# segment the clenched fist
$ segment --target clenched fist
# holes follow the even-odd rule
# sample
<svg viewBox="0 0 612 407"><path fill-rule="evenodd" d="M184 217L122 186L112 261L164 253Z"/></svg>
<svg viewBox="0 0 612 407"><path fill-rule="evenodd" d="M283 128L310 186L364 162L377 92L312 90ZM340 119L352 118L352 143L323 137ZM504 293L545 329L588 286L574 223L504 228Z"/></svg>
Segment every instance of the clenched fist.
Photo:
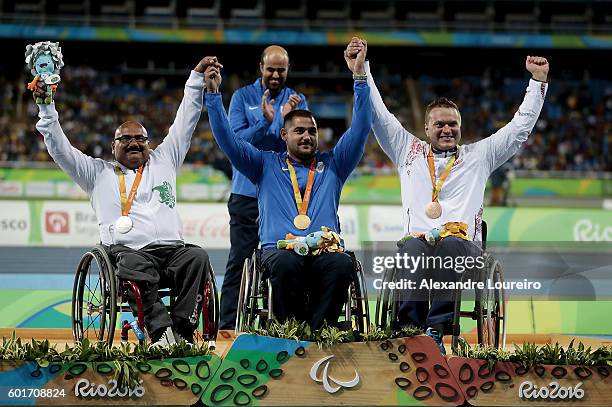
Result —
<svg viewBox="0 0 612 407"><path fill-rule="evenodd" d="M213 66L219 69L223 68L223 65L220 64L216 56L207 56L202 59L194 69L194 71L201 73L204 73L207 67L212 66Z"/></svg>
<svg viewBox="0 0 612 407"><path fill-rule="evenodd" d="M220 71L220 67L214 64L213 65L209 65L206 69L204 73L204 78L207 92L212 93L218 93L220 85L222 81L222 77Z"/></svg>
<svg viewBox="0 0 612 407"><path fill-rule="evenodd" d="M547 82L547 77L549 70L549 64L546 58L537 56L527 56L525 65L527 70L532 74L533 79L543 82Z"/></svg>
<svg viewBox="0 0 612 407"><path fill-rule="evenodd" d="M348 67L354 74L365 74L364 64L367 51L367 42L364 40L357 37L353 37L347 46L344 52L344 57Z"/></svg>

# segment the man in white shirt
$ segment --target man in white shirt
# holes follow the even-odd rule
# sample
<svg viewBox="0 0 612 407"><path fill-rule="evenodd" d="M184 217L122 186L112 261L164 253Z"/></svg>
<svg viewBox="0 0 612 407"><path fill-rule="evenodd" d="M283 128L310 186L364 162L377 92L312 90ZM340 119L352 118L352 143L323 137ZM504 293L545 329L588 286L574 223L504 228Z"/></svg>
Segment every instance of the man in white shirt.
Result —
<svg viewBox="0 0 612 407"><path fill-rule="evenodd" d="M167 346L182 338L191 343L202 307L202 296L200 290L211 270L208 255L204 249L183 243L182 226L176 206L176 174L186 155L203 106L204 72L209 65L218 65L215 57L206 57L200 61L191 73L185 87L183 99L167 136L154 150L149 148L147 131L142 124L132 121L124 122L116 130L111 148L116 160L112 162L88 156L71 145L60 125L55 104L39 105L38 131L42 134L49 153L56 163L88 194L99 224L101 242L116 262L116 273L121 278L137 282L142 296L146 329L154 346ZM172 314L169 316L157 290L162 284L174 287L177 294ZM34 95L44 99L45 89L39 86ZM133 298L129 301L134 310Z"/></svg>
<svg viewBox="0 0 612 407"><path fill-rule="evenodd" d="M459 146L461 135L461 116L457 105L448 99L439 98L428 105L425 112L425 132L429 142L420 140L404 128L393 114L388 111L376 86L367 61L366 71L374 111L373 130L378 143L397 167L400 178L403 212L404 237L401 241L401 252L413 256L435 256L440 257L477 256L482 235L482 221L484 192L488 176L517 152L534 127L543 105L547 89L548 61L543 57L527 56L525 66L531 75L524 100L510 122L494 134L476 143ZM424 328L444 352L442 341L443 332L452 322L454 304L452 290L436 290L416 289L406 291L400 307L399 320L402 325L410 324ZM420 267L409 272L402 270L401 277L415 281L418 287L422 280L431 278L435 281L456 281L458 274L455 270L442 267L426 269ZM345 50L345 58L349 67L354 64L355 56L364 45L365 41L354 37Z"/></svg>

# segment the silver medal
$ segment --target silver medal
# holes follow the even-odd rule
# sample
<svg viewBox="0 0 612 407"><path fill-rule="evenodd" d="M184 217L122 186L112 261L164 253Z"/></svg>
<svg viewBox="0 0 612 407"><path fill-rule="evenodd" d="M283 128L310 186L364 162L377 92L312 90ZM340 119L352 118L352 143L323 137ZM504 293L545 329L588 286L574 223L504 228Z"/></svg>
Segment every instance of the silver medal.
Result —
<svg viewBox="0 0 612 407"><path fill-rule="evenodd" d="M127 233L132 229L133 225L133 223L130 217L126 216L120 216L115 222L116 229L119 233L123 234Z"/></svg>

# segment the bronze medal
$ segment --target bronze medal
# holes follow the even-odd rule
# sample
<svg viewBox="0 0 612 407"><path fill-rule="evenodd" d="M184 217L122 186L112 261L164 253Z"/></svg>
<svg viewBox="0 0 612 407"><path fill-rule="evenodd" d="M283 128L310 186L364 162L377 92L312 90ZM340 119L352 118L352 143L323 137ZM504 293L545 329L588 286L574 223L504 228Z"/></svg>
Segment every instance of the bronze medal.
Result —
<svg viewBox="0 0 612 407"><path fill-rule="evenodd" d="M446 166L436 185L435 166L433 158L433 153L431 145L429 151L427 158L428 167L432 185L432 201L427 204L425 208L425 212L426 216L432 219L436 219L440 217L442 213L442 207L438 200L438 197L444 182L449 175L458 155L459 150L451 157L446 165Z"/></svg>
<svg viewBox="0 0 612 407"><path fill-rule="evenodd" d="M309 217L306 215L300 214L296 216L295 217L293 223L298 229L303 230L307 229L310 225L311 221Z"/></svg>

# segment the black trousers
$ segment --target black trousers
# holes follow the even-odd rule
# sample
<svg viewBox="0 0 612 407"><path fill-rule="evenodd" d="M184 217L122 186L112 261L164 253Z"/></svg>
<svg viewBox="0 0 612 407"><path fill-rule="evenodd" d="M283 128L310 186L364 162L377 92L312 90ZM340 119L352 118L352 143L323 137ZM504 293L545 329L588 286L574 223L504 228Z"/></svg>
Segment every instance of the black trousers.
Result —
<svg viewBox="0 0 612 407"><path fill-rule="evenodd" d="M324 253L318 256L301 256L291 250L285 250L267 249L262 256L262 264L269 274L270 283L273 290L273 312L276 319L281 322L292 317L302 321L308 321L313 329L320 329L325 321L331 325L336 323L347 298L347 291L352 279L353 269L353 263L351 257L344 253Z"/></svg>
<svg viewBox="0 0 612 407"><path fill-rule="evenodd" d="M230 218L230 241L231 245L221 292L220 309L220 329L235 329L238 298L244 261L253 254L259 243L258 230L258 202L256 198L231 193L228 203L228 207Z"/></svg>
<svg viewBox="0 0 612 407"><path fill-rule="evenodd" d="M451 289L436 289L428 290L424 288L418 288L423 280L431 279L435 282L452 282L459 281L461 277L460 269L456 269L445 267L448 263L442 262L442 267L432 261L430 268L421 266L414 270L409 271L405 269L398 270L399 275L396 281L404 278L415 282L415 289L401 290L401 302L398 316L400 325L412 325L422 328L432 327L441 330L445 330L451 327L455 301L455 291ZM453 236L449 236L441 240L434 246L429 245L424 239L418 238L407 240L399 251L400 255L406 254L414 257L446 259L450 257L454 259L467 256L475 258L482 255L482 250L472 242L461 239ZM461 272L471 272L466 269Z"/></svg>
<svg viewBox="0 0 612 407"><path fill-rule="evenodd" d="M208 254L204 249L191 245L175 245L171 246L149 245L137 251L122 245L112 245L109 250L116 263L117 274L119 278L133 281L138 283L143 303L145 323L149 335L163 328L171 326L182 335L192 334L197 327L199 317L202 307L202 290L206 278L212 275ZM158 288L173 288L176 294L176 300L173 305L172 314L168 315L166 308L158 293ZM136 310L134 297L130 294L128 300L132 309Z"/></svg>

